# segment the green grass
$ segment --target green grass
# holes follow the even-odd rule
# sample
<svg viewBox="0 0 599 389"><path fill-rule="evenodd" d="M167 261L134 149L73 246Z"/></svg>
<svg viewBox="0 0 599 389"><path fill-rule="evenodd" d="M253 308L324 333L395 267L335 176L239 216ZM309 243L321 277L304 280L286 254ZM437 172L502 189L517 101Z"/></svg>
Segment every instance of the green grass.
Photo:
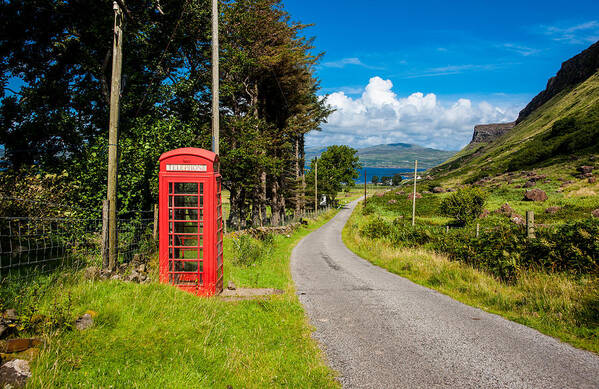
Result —
<svg viewBox="0 0 599 389"><path fill-rule="evenodd" d="M395 247L385 240L371 240L360 235L359 231L369 218L361 214L361 207L357 207L343 231L343 240L352 251L374 264L422 285L439 291L466 304L480 308L536 329L543 333L560 339L577 347L599 353L599 281L593 276L574 277L566 274L531 271L522 271L514 283L505 283L486 273L475 269L461 262L451 261L443 255L420 248Z"/></svg>
<svg viewBox="0 0 599 389"><path fill-rule="evenodd" d="M295 387L330 388L339 387L334 373L324 362L316 343L311 337L311 329L295 293L290 274L289 261L291 250L300 239L326 222L335 212L331 212L290 235L277 235L269 254L252 266L236 266L225 258L225 277L241 287L273 287L283 289L284 294L261 300L228 302L217 298L201 298L155 282L143 285L116 281L86 281L79 273L54 278L50 285L46 285L43 295L29 296L24 299L37 299L41 313L68 309L71 319L89 310L97 312L94 327L84 332L64 330L46 335L46 345L32 367L33 377L28 386L34 388L69 387L147 387L250 388ZM227 236L225 247L227 255L232 255L231 236ZM33 282L45 282L41 278ZM153 262L154 280L156 270Z"/></svg>
<svg viewBox="0 0 599 389"><path fill-rule="evenodd" d="M538 152L539 145L546 145L557 140L557 135L547 141L539 143L538 140L547 136L551 133L555 123L561 119L572 118L580 122L590 121L595 124L594 117L599 106L599 72L585 81L573 88L565 90L536 110L527 118L503 136L495 141L486 145L468 146L444 163L431 170L438 182L447 185L455 185L477 177L496 174L505 172L512 159L516 157L525 157ZM586 156L593 153L593 146L597 141L596 134L593 140L590 134L582 137L588 142L582 144L578 152L569 152L565 155L559 155L555 152L539 161L531 159L535 164L526 165L525 169L538 168L547 168L556 174L569 170L574 164L580 165ZM575 128L566 130L573 133Z"/></svg>

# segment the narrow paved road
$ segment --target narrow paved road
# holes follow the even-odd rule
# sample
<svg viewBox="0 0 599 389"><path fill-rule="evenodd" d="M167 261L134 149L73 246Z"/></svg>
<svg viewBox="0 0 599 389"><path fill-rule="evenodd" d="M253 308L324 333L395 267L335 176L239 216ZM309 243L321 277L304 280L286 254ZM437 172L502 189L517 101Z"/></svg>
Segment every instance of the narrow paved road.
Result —
<svg viewBox="0 0 599 389"><path fill-rule="evenodd" d="M467 388L599 388L599 357L591 353L579 350L537 331L463 304L437 292L415 284L371 264L352 253L341 241L341 231L356 204L355 201L323 227L303 239L292 253L292 272L300 299L316 329L315 336L323 348L331 366L340 373L340 380L345 388L431 388L438 387Z"/></svg>

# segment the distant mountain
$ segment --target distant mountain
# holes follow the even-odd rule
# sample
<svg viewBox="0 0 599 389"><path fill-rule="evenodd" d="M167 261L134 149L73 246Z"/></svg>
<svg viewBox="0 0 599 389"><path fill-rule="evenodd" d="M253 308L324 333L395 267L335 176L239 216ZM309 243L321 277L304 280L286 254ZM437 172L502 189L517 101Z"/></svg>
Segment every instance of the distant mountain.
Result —
<svg viewBox="0 0 599 389"><path fill-rule="evenodd" d="M510 123L475 127L473 141L448 160L431 170L431 174L441 182L452 184L463 182L474 182L483 177L491 177L509 171L520 171L538 168L551 168L556 171L568 171L576 160L591 161L595 159L599 149L599 42L594 44L580 54L563 63L557 75L548 81L547 88L533 99L521 112L517 124Z"/></svg>
<svg viewBox="0 0 599 389"><path fill-rule="evenodd" d="M445 151L422 147L421 146L402 143L397 143L393 144L379 145L358 149L358 154L362 163L365 167L409 169L413 167L414 160L417 159L419 168L428 169L438 165L454 155L455 151ZM314 157L319 155L327 149L326 148L306 148L306 164L309 164Z"/></svg>

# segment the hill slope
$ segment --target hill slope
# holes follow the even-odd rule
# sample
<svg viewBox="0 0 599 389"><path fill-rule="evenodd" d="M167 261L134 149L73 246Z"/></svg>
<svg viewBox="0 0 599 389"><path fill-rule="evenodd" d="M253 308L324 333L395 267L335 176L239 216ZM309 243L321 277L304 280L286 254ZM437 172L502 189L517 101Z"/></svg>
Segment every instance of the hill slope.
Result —
<svg viewBox="0 0 599 389"><path fill-rule="evenodd" d="M490 143L471 143L443 164L431 170L432 174L441 181L448 183L472 182L486 176L491 176L508 171L523 170L553 166L557 169L561 166L571 165L574 160L581 160L595 153L599 153L599 73L596 68L592 76L573 86L564 86L560 91L552 90L553 97L531 112L525 112L530 106L523 110L522 119L514 128ZM599 44L597 49L594 53L599 57Z"/></svg>
<svg viewBox="0 0 599 389"><path fill-rule="evenodd" d="M395 144L379 145L358 149L358 154L365 167L409 169L413 167L414 160L417 159L421 168L428 169L438 165L453 155L456 151L446 151L423 147L415 145L400 143ZM306 158L307 164L313 158L320 155L327 148L306 148Z"/></svg>

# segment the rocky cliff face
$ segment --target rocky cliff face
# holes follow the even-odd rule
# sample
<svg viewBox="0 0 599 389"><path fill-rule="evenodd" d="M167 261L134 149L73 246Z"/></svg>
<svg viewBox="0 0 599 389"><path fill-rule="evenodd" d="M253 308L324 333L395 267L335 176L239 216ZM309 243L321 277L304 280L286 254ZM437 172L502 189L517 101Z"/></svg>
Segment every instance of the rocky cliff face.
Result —
<svg viewBox="0 0 599 389"><path fill-rule="evenodd" d="M563 63L561 68L555 76L548 80L546 89L537 95L520 113L516 123L523 121L527 117L534 111L566 88L574 86L584 81L594 74L599 70L599 41L574 57Z"/></svg>
<svg viewBox="0 0 599 389"><path fill-rule="evenodd" d="M489 143L500 137L514 127L516 123L512 122L510 123L487 124L485 125L476 125L474 128L474 132L471 144L476 143Z"/></svg>

